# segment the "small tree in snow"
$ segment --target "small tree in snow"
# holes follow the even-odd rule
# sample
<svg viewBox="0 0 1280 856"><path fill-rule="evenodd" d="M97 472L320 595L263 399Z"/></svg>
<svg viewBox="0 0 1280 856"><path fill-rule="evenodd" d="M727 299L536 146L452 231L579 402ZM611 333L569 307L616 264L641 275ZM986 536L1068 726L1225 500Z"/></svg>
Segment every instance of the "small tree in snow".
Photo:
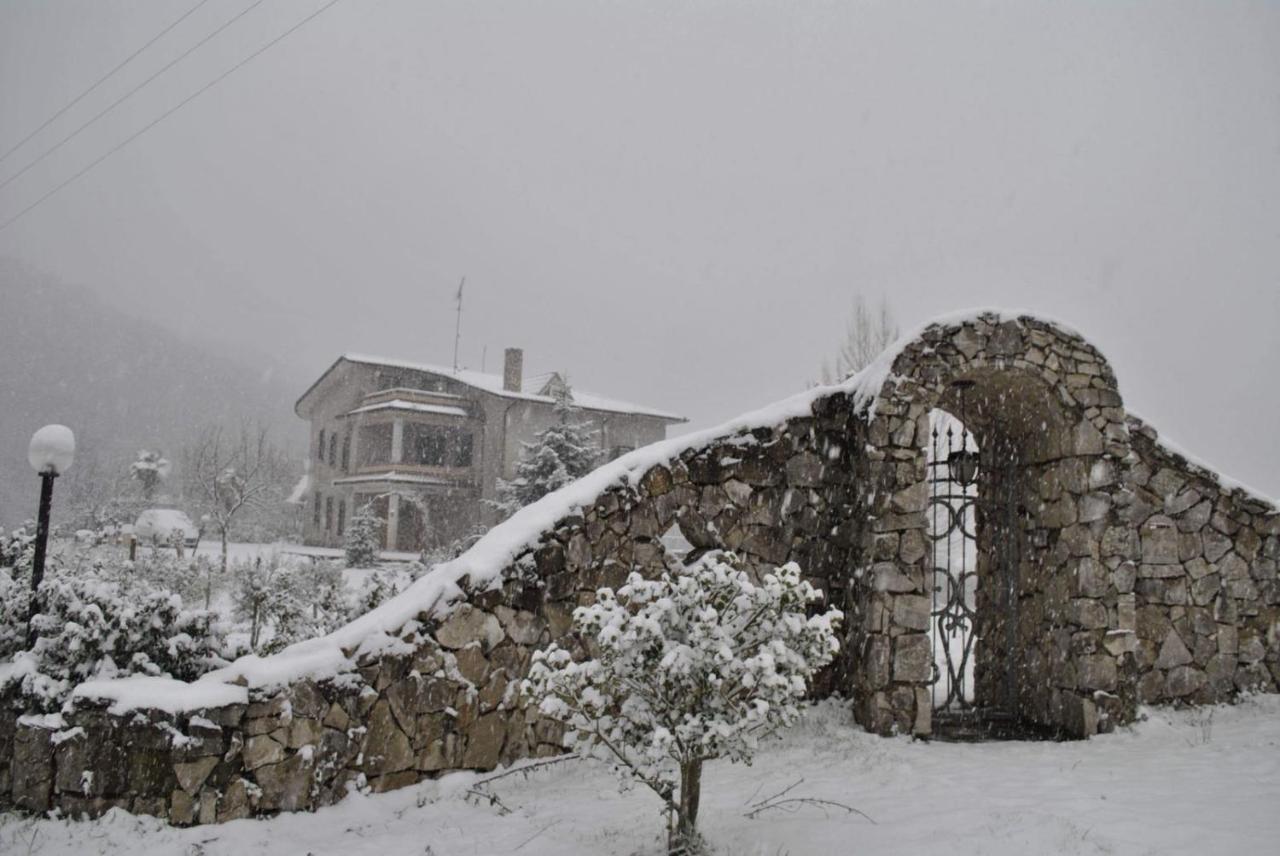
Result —
<svg viewBox="0 0 1280 856"><path fill-rule="evenodd" d="M130 467L131 476L139 486L144 501L149 504L154 500L156 491L159 485L169 474L171 467L170 462L159 453L145 450L141 450L135 460Z"/></svg>
<svg viewBox="0 0 1280 856"><path fill-rule="evenodd" d="M557 422L539 433L533 443L522 443L524 449L513 480L498 480L498 498L493 504L505 516L590 472L596 464L597 450L592 446L590 423L574 423L577 408L573 403L571 391L567 384L559 384L554 391Z"/></svg>
<svg viewBox="0 0 1280 856"><path fill-rule="evenodd" d="M365 568L373 566L381 549L382 533L382 519L375 514L371 503L366 503L357 510L348 523L345 538L345 556L347 566L353 568Z"/></svg>
<svg viewBox="0 0 1280 856"><path fill-rule="evenodd" d="M696 828L703 761L720 758L750 763L760 737L794 722L811 675L831 661L838 648L835 626L843 615L835 609L810 617L805 610L823 595L801 579L799 568L791 562L754 583L733 554L711 553L677 575L649 581L634 573L617 593L601 588L596 604L575 609L574 627L597 657L576 663L568 651L554 645L535 655L524 691L539 702L540 712L569 726L569 742L577 751L607 760L628 781L640 781L662 798L668 815L670 852L688 853L699 848Z"/></svg>

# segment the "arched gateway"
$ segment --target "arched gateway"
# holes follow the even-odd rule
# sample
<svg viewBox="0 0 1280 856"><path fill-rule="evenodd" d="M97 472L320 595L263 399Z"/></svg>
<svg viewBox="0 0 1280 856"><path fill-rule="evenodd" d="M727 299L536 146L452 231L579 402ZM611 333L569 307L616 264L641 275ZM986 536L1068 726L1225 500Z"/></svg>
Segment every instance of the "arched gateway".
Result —
<svg viewBox="0 0 1280 856"><path fill-rule="evenodd" d="M317 807L339 799L353 782L384 791L451 769L486 769L518 757L559 753L561 732L524 703L516 689L535 650L555 641L572 649L571 610L636 567L652 574L682 561L674 548L727 548L762 566L794 560L846 615L842 655L814 690L849 697L854 721L875 732L931 734L942 725L1015 722L1083 738L1131 719L1138 703L1215 702L1245 689L1275 691L1280 675L1280 515L1274 505L1176 453L1124 408L1112 369L1094 347L1063 326L1024 315L980 312L937 321L906 337L874 365L841 385L819 388L713 429L635 451L517 513L457 560L437 567L400 596L341 630L263 659L248 658L190 685L157 679L97 682L79 687L61 720L17 716L11 702L0 720L0 801L35 810L104 811L114 805L190 823Z"/></svg>

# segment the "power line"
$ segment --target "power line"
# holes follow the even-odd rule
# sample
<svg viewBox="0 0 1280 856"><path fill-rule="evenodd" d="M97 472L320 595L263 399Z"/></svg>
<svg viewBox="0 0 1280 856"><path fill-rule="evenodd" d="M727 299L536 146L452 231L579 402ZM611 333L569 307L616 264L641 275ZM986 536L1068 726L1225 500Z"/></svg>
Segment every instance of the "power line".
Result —
<svg viewBox="0 0 1280 856"><path fill-rule="evenodd" d="M310 22L336 4L340 0L329 0L325 4L279 35L268 42L199 89L96 159L29 205L14 216L0 224L0 231L4 230L31 211L136 139L239 69Z"/></svg>
<svg viewBox="0 0 1280 856"><path fill-rule="evenodd" d="M168 33L205 4L209 0L199 0L199 2L132 53L98 80L51 116L0 156L0 162L2 162L82 100L153 44Z"/></svg>
<svg viewBox="0 0 1280 856"><path fill-rule="evenodd" d="M202 39L102 110L9 177L0 182L0 189L6 187L111 111L195 51L218 35L262 3L265 0L256 0L251 5L221 25Z"/></svg>

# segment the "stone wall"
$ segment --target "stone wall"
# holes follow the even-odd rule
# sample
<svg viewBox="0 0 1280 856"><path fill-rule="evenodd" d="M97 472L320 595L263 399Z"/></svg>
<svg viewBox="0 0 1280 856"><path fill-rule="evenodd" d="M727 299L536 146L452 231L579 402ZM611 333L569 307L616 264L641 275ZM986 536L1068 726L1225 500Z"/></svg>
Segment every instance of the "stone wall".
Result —
<svg viewBox="0 0 1280 856"><path fill-rule="evenodd" d="M0 793L22 810L98 814L115 806L184 824L216 822L245 816L313 809L339 800L352 786L384 792L448 770L487 770L518 758L561 753L561 728L522 704L517 691L534 651L552 641L582 651L569 632L572 610L602 586L619 586L633 568L656 575L668 561L659 537L675 524L696 547L729 546L751 563L776 564L794 557L820 573L810 579L835 593L846 589L834 572L850 564L858 530L834 523L856 518L848 444L824 444L818 435L848 431L848 397L826 418L799 419L780 428L765 428L683 454L668 466L653 467L637 483L612 487L580 515L567 515L504 571L500 588L473 589L462 580L464 597L442 617L426 612L402 629L398 647L372 655L347 652L358 668L325 681L300 681L275 693L252 690L249 703L173 714L152 710L111 713L107 704L80 699L59 718L40 717L0 720L0 767L12 773Z"/></svg>
<svg viewBox="0 0 1280 856"><path fill-rule="evenodd" d="M534 651L554 641L581 653L584 645L570 634L572 610L635 569L651 576L672 565L661 536L675 526L696 549L729 548L754 565L794 561L846 616L841 658L816 681L815 693L847 696L856 722L877 733L931 733L931 557L927 535L926 443L931 409L962 410L980 445L1008 450L1018 466L983 490L1007 490L1017 512L1006 524L1018 549L1013 602L993 601L994 558L979 559L979 612L988 636L1005 641L984 648L978 690L1029 719L1084 737L1132 718L1138 701L1226 699L1239 688L1276 688L1277 511L1163 450L1150 430L1125 413L1114 375L1103 357L1076 334L1036 319L985 315L930 326L861 377L692 444L673 443L642 466L619 461L602 491L530 537L493 585L460 578L457 599L422 610L390 639L341 651L349 667L322 680L300 680L284 688L248 687L244 703L172 713L150 710L111 712L109 703L79 698L60 718L0 716L0 801L28 810L97 814L115 805L187 824L314 808L337 801L352 787L391 790L447 770L477 769L561 751L561 730L524 705L517 691ZM956 381L973 383L962 407ZM996 537L989 525L979 546Z"/></svg>
<svg viewBox="0 0 1280 856"><path fill-rule="evenodd" d="M1241 489L1224 486L1216 475L1162 446L1154 429L1132 416L1129 421L1137 461L1130 472L1135 494L1129 528L1121 533L1128 572L1134 577L1138 645L1135 654L1137 698L1144 703L1188 702L1209 703L1225 701L1241 690L1274 692L1280 682L1280 583L1277 579L1277 561L1280 557L1280 512Z"/></svg>

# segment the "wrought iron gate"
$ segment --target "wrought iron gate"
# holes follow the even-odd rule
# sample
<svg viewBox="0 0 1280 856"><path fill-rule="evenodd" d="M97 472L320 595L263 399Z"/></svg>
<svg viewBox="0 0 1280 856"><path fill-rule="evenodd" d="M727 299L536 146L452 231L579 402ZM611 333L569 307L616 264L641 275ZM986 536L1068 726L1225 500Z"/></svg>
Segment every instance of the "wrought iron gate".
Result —
<svg viewBox="0 0 1280 856"><path fill-rule="evenodd" d="M1017 726L1016 650L1018 619L1018 595L1016 587L1020 557L1020 528L1018 506L1018 458L1016 450L994 438L979 450L965 421L971 382L956 382L959 412L942 426L934 419L928 468L930 488L929 534L932 542L933 594L931 629L934 663L932 685L935 735L957 739L979 739L1020 735ZM976 692L976 649L980 643L985 677L982 693ZM980 601L985 614L977 614Z"/></svg>

